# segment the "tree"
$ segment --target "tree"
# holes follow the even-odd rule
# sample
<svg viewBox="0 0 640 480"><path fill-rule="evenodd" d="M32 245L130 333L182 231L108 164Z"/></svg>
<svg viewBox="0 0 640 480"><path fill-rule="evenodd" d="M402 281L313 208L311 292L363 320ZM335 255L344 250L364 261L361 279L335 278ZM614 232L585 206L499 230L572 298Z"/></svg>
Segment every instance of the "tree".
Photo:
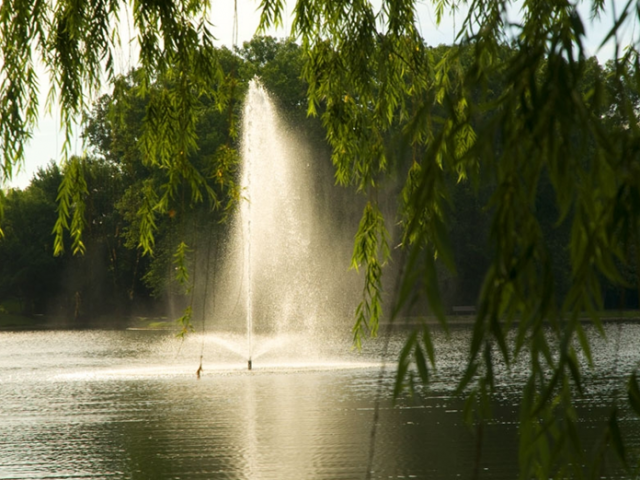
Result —
<svg viewBox="0 0 640 480"><path fill-rule="evenodd" d="M23 191L9 190L5 203L5 215L4 224L6 236L0 244L0 299L15 299L20 303L23 311L29 313L43 313L56 299L59 294L64 267L64 260L51 256L51 230L56 218L55 201L62 175L58 167L53 164L38 171L31 185Z"/></svg>
<svg viewBox="0 0 640 480"><path fill-rule="evenodd" d="M3 62L0 90L1 183L12 178L14 167L22 161L25 143L29 138L37 120L39 83L36 72L36 62L42 63L50 75L49 100L59 99L61 107L61 118L66 134L63 150L65 158L69 149L73 120L82 114L92 93L98 91L103 81L116 81L114 61L119 44L118 25L120 16L129 15L127 2L34 2L19 0L4 2L0 7L0 50ZM152 250L154 224L157 212L166 212L168 203L175 195L177 186L183 179L193 185L193 199L213 194L202 175L191 163L189 156L196 148L197 99L212 94L212 86L222 87L214 95L216 108L224 109L227 102L224 74L221 70L208 21L208 3L184 1L172 2L134 2L131 12L137 41L140 47L139 94L148 98L142 137L142 161L165 171L165 182L162 195L154 196L150 185L147 189L152 207L144 210L142 243L146 251ZM68 227L72 230L74 252L83 251L82 224L77 214L68 225L62 215L58 226L57 253L63 246L61 232ZM75 181L63 182L61 201L80 198L81 179L77 177ZM160 77L167 88L152 88L152 83ZM81 171L70 163L69 170L77 174Z"/></svg>
<svg viewBox="0 0 640 480"><path fill-rule="evenodd" d="M584 49L585 27L577 5L569 2L524 2L516 22L511 17L512 1L471 1L455 47L441 56L421 39L414 1L383 1L377 10L370 2L297 1L292 31L301 41L306 57L304 75L309 84L309 114L315 114L322 107L321 117L333 150L333 159L340 182L355 185L369 197L356 241L354 261L365 269L365 296L358 312L356 333L377 330L381 309L381 267L388 258L387 229L375 195L393 165L389 147L392 133L400 131L413 153L404 181L404 203L397 209L405 261L403 280L393 313L412 300L418 279L431 310L447 326L439 292L438 263L456 269L447 227L452 183L463 182L492 187L486 204L491 213L490 238L493 250L480 295L466 374L458 384L481 425L495 387L494 362L509 364L524 356L531 367L523 393L520 430L522 478L583 477L582 464L598 473L604 453L598 452L588 460L579 444L572 399L583 390L578 351L593 361L580 317L586 311L595 325L602 328L596 311L602 308L601 280L625 284L618 267L633 257L625 253L640 240L640 184L638 148L638 67L637 36L625 47L618 36L622 25L640 14L629 1L617 15L608 37L617 55L607 72L594 68ZM559 296L553 276L555 258L535 212L539 187L546 182L553 186L558 221L570 224L571 277L565 293ZM430 368L436 366L427 323L418 335L411 336L400 357L397 392L413 374L428 382ZM282 1L263 1L262 27L280 23ZM606 434L619 456L625 460L614 407ZM634 371L629 373L630 406L640 414L640 392ZM458 2L435 2L438 19ZM489 90L492 75L505 78L501 91ZM604 2L591 2L593 16L602 14ZM513 329L516 341L506 340ZM552 444L554 455L545 455Z"/></svg>
<svg viewBox="0 0 640 480"><path fill-rule="evenodd" d="M40 169L25 190L10 190L6 198L4 223L6 235L0 243L0 300L14 299L22 303L22 312L67 316L85 324L103 316L117 314L114 318L121 318L131 310L133 298L144 299L148 294L140 284L140 278L143 267L135 251L127 248L125 238L121 234L126 224L122 214L114 205L123 194L124 175L116 168L102 160L87 158L81 165L83 177L86 181L86 191L82 199L84 206L83 220L86 224L85 241L88 247L86 255L74 256L70 254L54 257L52 249L52 231L56 223L58 190L65 179L60 168L54 162L45 169Z"/></svg>
<svg viewBox="0 0 640 480"><path fill-rule="evenodd" d="M235 126L241 114L242 101L249 82L256 75L282 95L281 101L287 116L298 116L296 124L304 129L311 124L316 135L320 133L319 122L305 118L305 85L300 79L302 56L299 46L289 41L278 41L270 37L257 37L233 52L223 47L217 50L218 59L228 79L227 87L231 89L226 109L221 111L210 96L205 95L195 100L193 106L197 112L196 131L196 146L187 159L206 184L207 195L198 198L197 186L183 179L171 185L166 183L166 169L143 161L144 116L150 107L150 99L142 94L141 74L136 70L117 78L112 92L100 98L85 119L84 135L90 154L118 175L119 193L113 198L121 223L119 232L127 248L137 251L143 280L156 297L171 298L170 305L190 303L188 292L193 291L195 256L203 254L202 246L208 244L207 236L219 235L225 231L224 220L240 198L235 184L238 143ZM140 258L143 248L138 249L145 227L138 213L147 207L154 216L153 255ZM148 88L160 96L170 91L171 85L162 76ZM96 162L89 157L68 164L69 179L76 169L80 179L86 162ZM65 214L73 223L80 201L62 203L70 207ZM144 192L161 192L169 189L173 192L158 205L159 198L149 198ZM63 218L58 223L58 240L64 231ZM92 188L87 188L77 199L85 198ZM80 227L89 223L79 220Z"/></svg>
<svg viewBox="0 0 640 480"><path fill-rule="evenodd" d="M578 350L594 362L579 316L585 310L598 328L602 278L624 286L619 266L629 264L640 244L640 198L638 100L640 77L636 35L622 52L621 30L640 15L630 0L617 12L608 39L615 47L615 57L606 73L592 68L584 49L585 27L576 4L569 2L512 2L505 0L472 1L454 47L441 56L421 39L414 0L383 0L377 10L369 1L297 0L292 34L302 43L309 114L320 114L330 144L339 182L354 185L368 196L354 250L354 263L365 270L365 295L356 317L356 342L368 329L375 334L382 311L382 267L389 255L387 228L376 195L392 167L404 174L402 199L398 211L405 267L394 313L418 294L426 298L433 313L447 325L438 289L439 264L455 270L455 259L447 233L449 201L457 181L489 186L491 258L479 297L467 372L460 382L480 425L495 384L493 362L510 363L526 355L531 368L523 393L520 429L522 477L584 476L581 465L587 462L575 433L576 419L571 399L582 389ZM234 80L222 70L206 23L207 3L179 1L133 3L133 13L141 50L141 95L148 99L142 136L142 162L162 169L163 183L145 185L145 208L139 209L141 246L150 252L158 214L167 212L183 181L190 186L192 202L217 198L207 179L193 163L201 98L209 98L223 111L234 94ZM32 52L36 52L51 72L60 95L65 124L83 108L85 94L98 86L104 60L108 79L114 79L112 39L121 3L81 2L38 3L16 0L2 3L0 21L4 75L0 90L3 175L9 178L35 120L36 86ZM559 295L553 278L554 258L534 210L538 189L547 181L553 188L560 222L569 222L571 278L565 294ZM434 363L428 325L424 324L419 335L411 335L399 361L398 389L413 372L426 382ZM284 6L282 0L262 0L262 27L281 24ZM621 458L625 459L614 407L606 434ZM392 155L396 132L412 151L408 166ZM640 414L640 389L634 372L629 372L629 405ZM70 206L83 182L78 178L63 185L61 200ZM76 250L82 250L80 219L69 223ZM437 20L460 3L435 0ZM506 79L498 92L487 88L493 74ZM590 457L590 470L597 474L604 452ZM592 0L592 15L601 15L606 3ZM519 20L511 18L512 8L520 9ZM516 340L506 341L513 327Z"/></svg>

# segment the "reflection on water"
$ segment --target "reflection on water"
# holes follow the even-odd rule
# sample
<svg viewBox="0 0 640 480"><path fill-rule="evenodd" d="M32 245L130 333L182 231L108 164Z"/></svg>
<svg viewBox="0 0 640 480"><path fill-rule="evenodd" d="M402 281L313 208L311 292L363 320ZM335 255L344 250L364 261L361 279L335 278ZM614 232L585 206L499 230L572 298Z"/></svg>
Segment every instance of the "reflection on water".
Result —
<svg viewBox="0 0 640 480"><path fill-rule="evenodd" d="M355 479L365 477L381 359L373 342L364 353L351 352L348 343L336 345L313 357L296 358L296 340L283 342L287 360L274 348L265 352L253 371L246 371L246 360L221 344L231 339L192 336L184 343L167 334L156 332L85 332L0 332L0 479L81 478L161 479ZM390 399L393 371L385 375L373 466L373 478L406 478L443 479L470 478L474 465L476 447L473 433L462 423L462 402L451 394L465 357L469 331L462 329L454 331L450 340L438 337L439 376L431 390L418 403L406 398L394 406ZM597 436L596 427L606 421L606 408L614 396L621 395L622 374L639 361L640 327L633 325L610 326L608 340L594 340L594 357L606 360L595 367L588 397L579 404L585 438ZM480 478L512 479L517 475L517 444L518 388L524 369L516 367L501 376L502 388L495 406L496 420L485 428ZM623 426L639 444L637 421L628 415ZM202 348L204 353L204 376L198 381L195 374ZM393 338L392 344L397 348L401 338Z"/></svg>

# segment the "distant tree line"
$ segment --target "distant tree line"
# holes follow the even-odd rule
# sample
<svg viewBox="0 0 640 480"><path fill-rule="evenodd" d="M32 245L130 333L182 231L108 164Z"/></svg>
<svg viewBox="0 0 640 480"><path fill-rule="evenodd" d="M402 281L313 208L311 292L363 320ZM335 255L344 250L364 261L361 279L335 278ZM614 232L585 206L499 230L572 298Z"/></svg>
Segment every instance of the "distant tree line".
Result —
<svg viewBox="0 0 640 480"><path fill-rule="evenodd" d="M242 198L235 181L238 171L238 121L247 84L256 74L274 96L286 118L319 153L316 168L319 182L334 182L329 146L319 119L307 116L307 85L301 78L303 65L302 50L293 42L258 36L235 51L220 47L219 59L228 75L224 84L227 91L217 91L198 98L197 145L189 160L212 193L203 200L188 181L176 182L162 214L155 215L153 254L145 252L140 243L142 210L149 207L146 192L153 191L160 196L166 186L158 168L143 162L143 119L149 107L149 96L140 95L140 88L154 89L156 95L163 95L164 78L150 87L145 86L135 70L116 80L113 92L98 99L83 124L83 136L87 146L87 156L61 167L53 162L38 171L26 189L11 189L5 193L3 228L5 235L0 242L0 304L16 305L23 314L55 314L71 319L77 324L92 325L105 316L112 325L134 314L180 316L188 298L194 250L213 240L224 238L228 224L227 219ZM451 196L447 211L450 242L457 262L455 276L441 271L442 295L445 305L475 305L492 255L490 196L495 187L490 181L471 181L463 177L449 180ZM556 206L555 192L546 176L536 191L536 213L555 258L553 276L559 296L568 290L571 274L569 254L570 226ZM398 188L396 178L404 178L411 173L414 155L401 130L390 132L388 158L396 159L381 191L388 204L395 205L408 193ZM603 293L605 308L638 308L637 276L632 261L623 270L628 288L614 287L605 280ZM69 224L80 207L84 233L82 247L74 246L73 234L54 249L54 231L60 228L59 211L67 207ZM82 202L60 202L63 181L82 178L84 183L78 191ZM499 95L505 79L495 74L485 87L489 98ZM492 119L480 112L473 119L477 132ZM425 313L424 300L406 308L406 314ZM434 57L444 57L452 48L442 46L430 49ZM600 66L595 58L589 60L589 69L608 72L611 66ZM612 128L623 128L613 111L606 111ZM227 95L225 110L208 97ZM337 223L352 218L348 213L335 211ZM581 88L586 96L593 85L585 84ZM513 54L507 46L501 55ZM627 255L636 256L633 245ZM469 54L462 60L472 62Z"/></svg>

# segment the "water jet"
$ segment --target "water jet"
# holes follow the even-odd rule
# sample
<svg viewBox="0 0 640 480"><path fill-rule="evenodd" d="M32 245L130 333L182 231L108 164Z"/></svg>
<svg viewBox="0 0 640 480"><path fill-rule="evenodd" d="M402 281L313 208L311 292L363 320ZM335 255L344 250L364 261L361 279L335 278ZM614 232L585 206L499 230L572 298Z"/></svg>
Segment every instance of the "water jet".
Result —
<svg viewBox="0 0 640 480"><path fill-rule="evenodd" d="M221 252L224 275L217 274L214 281L216 311L211 315L220 322L213 327L216 332L233 334L235 345L231 347L234 352L242 353L250 371L254 360L275 355L290 363L310 358L323 359L322 350L330 340L338 336L342 339L350 337L350 319L358 297L359 284L356 273L347 271L351 251L352 233L345 233L346 217L338 188L333 185L331 164L328 159L302 142L298 133L281 118L269 94L257 79L250 82L243 109L241 131L240 202L232 222L228 239ZM230 343L230 336L225 336L224 345Z"/></svg>

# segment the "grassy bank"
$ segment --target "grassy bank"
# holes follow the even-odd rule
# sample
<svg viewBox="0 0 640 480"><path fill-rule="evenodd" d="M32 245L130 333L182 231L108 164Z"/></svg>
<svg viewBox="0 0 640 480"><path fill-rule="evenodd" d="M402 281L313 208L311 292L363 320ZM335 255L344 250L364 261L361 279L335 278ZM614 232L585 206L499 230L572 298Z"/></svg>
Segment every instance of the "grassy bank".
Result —
<svg viewBox="0 0 640 480"><path fill-rule="evenodd" d="M43 317L34 317L11 313L0 313L0 329L16 329L35 328L42 325L44 322Z"/></svg>
<svg viewBox="0 0 640 480"><path fill-rule="evenodd" d="M18 313L10 312L0 312L0 330L18 330L41 329L53 330L58 329L113 329L136 328L148 330L156 329L159 330L179 330L175 321L169 321L163 317L127 317L103 316L79 321L75 321L66 317L57 315L25 315Z"/></svg>

